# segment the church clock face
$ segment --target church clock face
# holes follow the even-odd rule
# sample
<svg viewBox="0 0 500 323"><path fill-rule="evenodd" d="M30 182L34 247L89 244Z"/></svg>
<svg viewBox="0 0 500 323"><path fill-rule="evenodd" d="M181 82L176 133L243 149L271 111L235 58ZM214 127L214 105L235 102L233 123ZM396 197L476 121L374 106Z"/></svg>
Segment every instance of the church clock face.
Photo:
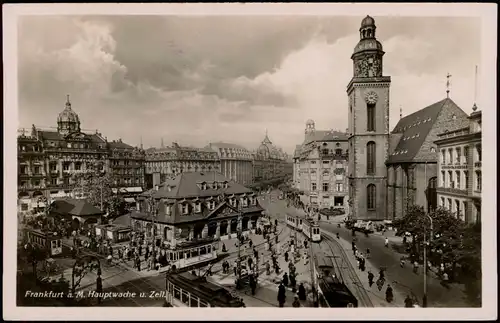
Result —
<svg viewBox="0 0 500 323"><path fill-rule="evenodd" d="M371 91L365 95L365 101L369 104L375 104L378 100L378 96L375 92Z"/></svg>

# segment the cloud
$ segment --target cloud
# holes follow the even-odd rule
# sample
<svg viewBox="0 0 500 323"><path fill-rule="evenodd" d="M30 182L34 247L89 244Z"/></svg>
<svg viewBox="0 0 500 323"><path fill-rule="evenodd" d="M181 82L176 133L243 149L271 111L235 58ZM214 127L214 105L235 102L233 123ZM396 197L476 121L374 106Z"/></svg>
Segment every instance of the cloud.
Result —
<svg viewBox="0 0 500 323"><path fill-rule="evenodd" d="M21 125L55 126L56 115L64 108L65 95L70 93L74 108L80 116L83 128L98 129L110 139L120 138L136 146L141 135L145 146L159 145L161 139L202 147L212 141L227 141L241 144L249 148L256 148L268 130L271 140L290 154L303 139L303 130L307 119L315 120L317 129L334 129L342 131L347 127L347 102L346 87L352 76L351 54L359 39L358 30L359 20L351 18L241 17L210 18L152 17L36 17L23 19L19 31L19 117ZM391 129L399 118L399 105L406 115L442 99L445 95L445 76L448 71L453 75L451 96L466 112L472 107L474 67L478 62L477 34L470 22L443 21L433 20L420 30L408 27L416 21L390 18L377 19L377 34L384 47L384 74L392 76L391 95ZM458 33L463 35L461 51L457 49L458 43L447 38Z"/></svg>

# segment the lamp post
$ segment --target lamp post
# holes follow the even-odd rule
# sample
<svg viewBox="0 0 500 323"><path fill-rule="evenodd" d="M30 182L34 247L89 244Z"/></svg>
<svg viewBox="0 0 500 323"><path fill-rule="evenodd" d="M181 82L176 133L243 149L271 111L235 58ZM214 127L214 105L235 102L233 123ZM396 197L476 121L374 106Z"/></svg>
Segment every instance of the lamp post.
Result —
<svg viewBox="0 0 500 323"><path fill-rule="evenodd" d="M423 303L423 307L427 307L427 250L426 225L424 225L424 288ZM429 214L426 213L426 215L430 221L430 237L429 242L433 241L432 240L433 234L433 221Z"/></svg>

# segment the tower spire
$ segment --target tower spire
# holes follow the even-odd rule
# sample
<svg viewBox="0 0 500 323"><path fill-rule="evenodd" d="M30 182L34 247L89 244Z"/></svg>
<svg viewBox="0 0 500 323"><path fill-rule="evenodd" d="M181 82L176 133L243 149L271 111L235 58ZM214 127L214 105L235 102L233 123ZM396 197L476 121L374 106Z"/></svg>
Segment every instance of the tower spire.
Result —
<svg viewBox="0 0 500 323"><path fill-rule="evenodd" d="M448 72L446 77L447 79L446 84L446 88L447 98L449 98L450 86L450 79L452 75L451 76Z"/></svg>
<svg viewBox="0 0 500 323"><path fill-rule="evenodd" d="M140 148L143 149L143 145L142 136L140 136Z"/></svg>
<svg viewBox="0 0 500 323"><path fill-rule="evenodd" d="M162 137L161 140L161 148L164 148L164 142Z"/></svg>
<svg viewBox="0 0 500 323"><path fill-rule="evenodd" d="M402 107L400 104L400 119L402 119L403 112Z"/></svg>

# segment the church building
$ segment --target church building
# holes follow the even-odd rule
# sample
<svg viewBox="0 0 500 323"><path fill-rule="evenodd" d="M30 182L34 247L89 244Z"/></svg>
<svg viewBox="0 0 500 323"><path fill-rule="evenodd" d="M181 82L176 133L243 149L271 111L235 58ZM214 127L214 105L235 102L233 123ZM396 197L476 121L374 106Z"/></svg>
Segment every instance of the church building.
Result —
<svg viewBox="0 0 500 323"><path fill-rule="evenodd" d="M438 134L464 128L469 124L468 115L449 98L449 88L446 98L405 117L400 119L393 131L389 134L389 91L392 77L383 75L383 59L384 52L381 44L376 38L376 28L374 19L368 16L363 19L360 30L360 39L351 58L354 64L354 75L347 88L349 107L349 134L349 189L351 217L355 219L372 220L391 220L402 217L409 206L414 204L424 206L428 211L436 207L436 184L438 153L435 141L439 139Z"/></svg>

